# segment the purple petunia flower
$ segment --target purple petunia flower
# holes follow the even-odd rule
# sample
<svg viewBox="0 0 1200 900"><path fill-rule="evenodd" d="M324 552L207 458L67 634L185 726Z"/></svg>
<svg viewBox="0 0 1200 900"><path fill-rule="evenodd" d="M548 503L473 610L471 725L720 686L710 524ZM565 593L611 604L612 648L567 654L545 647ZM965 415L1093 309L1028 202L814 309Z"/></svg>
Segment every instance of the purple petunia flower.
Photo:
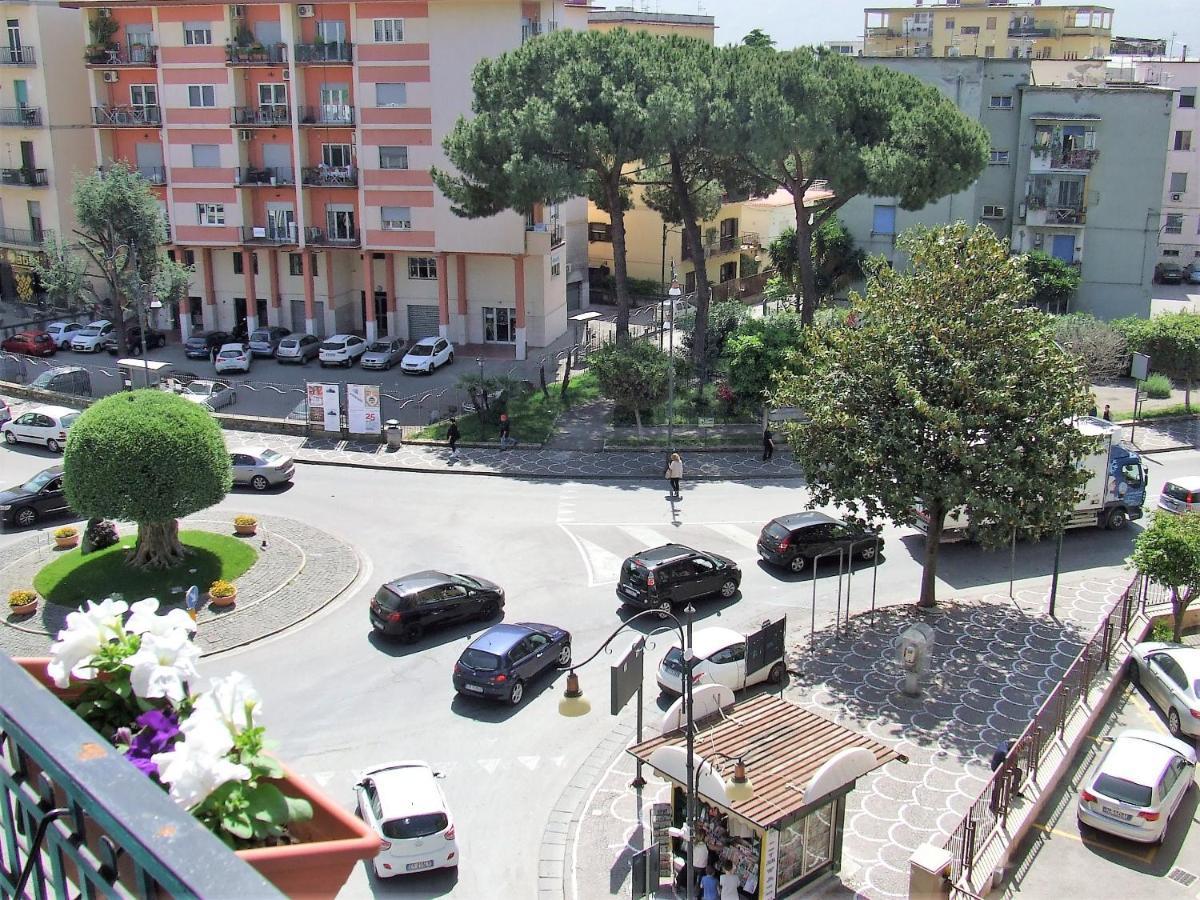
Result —
<svg viewBox="0 0 1200 900"><path fill-rule="evenodd" d="M157 777L159 768L150 760L153 755L169 751L181 733L176 716L170 713L165 713L159 710L150 710L137 717L136 724L141 727L137 734L133 736L125 755L139 770L152 777Z"/></svg>

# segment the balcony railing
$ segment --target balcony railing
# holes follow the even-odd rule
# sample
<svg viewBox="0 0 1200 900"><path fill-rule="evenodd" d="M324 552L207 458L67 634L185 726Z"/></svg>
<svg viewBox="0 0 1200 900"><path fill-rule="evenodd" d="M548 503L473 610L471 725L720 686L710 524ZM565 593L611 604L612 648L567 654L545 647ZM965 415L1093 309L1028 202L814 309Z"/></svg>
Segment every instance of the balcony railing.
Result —
<svg viewBox="0 0 1200 900"><path fill-rule="evenodd" d="M10 65L31 66L36 64L36 58L34 46L24 45L19 47L8 46L0 48L0 65Z"/></svg>
<svg viewBox="0 0 1200 900"><path fill-rule="evenodd" d="M294 223L286 227L282 227L270 225L262 226L242 226L240 230L242 242L247 244L276 245L298 244L298 229Z"/></svg>
<svg viewBox="0 0 1200 900"><path fill-rule="evenodd" d="M277 105L261 105L259 106L238 106L232 107L232 125L243 127L273 127L286 125L290 123L290 111L289 107Z"/></svg>
<svg viewBox="0 0 1200 900"><path fill-rule="evenodd" d="M158 106L105 106L93 107L93 121L95 125L102 127L157 127L161 125L161 112Z"/></svg>
<svg viewBox="0 0 1200 900"><path fill-rule="evenodd" d="M316 106L309 106L301 108L301 124L310 125L334 125L353 126L355 118L353 106L341 104L325 104Z"/></svg>
<svg viewBox="0 0 1200 900"><path fill-rule="evenodd" d="M308 245L340 247L358 247L360 242L360 236L357 228L341 229L333 232L319 227L307 227L305 231L305 238Z"/></svg>
<svg viewBox="0 0 1200 900"><path fill-rule="evenodd" d="M1009 37L1057 37L1058 29L1052 25L1042 22L1025 23L1015 22L1009 25L1007 33Z"/></svg>
<svg viewBox="0 0 1200 900"><path fill-rule="evenodd" d="M1034 166L1040 168L1047 166L1051 169L1060 169L1086 171L1092 168L1099 156L1099 151L1095 149L1065 149L1058 145L1050 146L1036 146L1033 150L1034 159L1040 162L1042 166Z"/></svg>
<svg viewBox="0 0 1200 900"><path fill-rule="evenodd" d="M348 63L353 62L353 46L351 42L345 41L304 44L297 44L294 48L294 59L297 64Z"/></svg>
<svg viewBox="0 0 1200 900"><path fill-rule="evenodd" d="M52 235L52 231L44 229L22 229L0 226L0 244L4 244L36 247L42 245L46 239Z"/></svg>
<svg viewBox="0 0 1200 900"><path fill-rule="evenodd" d="M48 185L47 170L43 169L22 168L14 169L0 169L0 184L33 187L44 187Z"/></svg>
<svg viewBox="0 0 1200 900"><path fill-rule="evenodd" d="M240 186L264 186L293 185L295 181L294 168L290 167L238 167L235 171L235 183Z"/></svg>
<svg viewBox="0 0 1200 900"><path fill-rule="evenodd" d="M0 126L33 127L39 127L43 124L41 111L40 107L20 106L22 107L0 107Z"/></svg>
<svg viewBox="0 0 1200 900"><path fill-rule="evenodd" d="M227 64L235 66L242 65L275 65L287 62L287 45L282 43L268 45L256 44L246 45L226 44L226 50Z"/></svg>
<svg viewBox="0 0 1200 900"><path fill-rule="evenodd" d="M160 186L166 184L166 168L163 166L137 166L136 171L142 178L150 184Z"/></svg>
<svg viewBox="0 0 1200 900"><path fill-rule="evenodd" d="M353 166L330 166L320 165L302 168L302 183L306 185L336 187L355 187L358 183L358 169Z"/></svg>
<svg viewBox="0 0 1200 900"><path fill-rule="evenodd" d="M89 66L104 67L137 66L157 66L157 46L145 44L135 44L127 46L114 44L85 54L85 61Z"/></svg>

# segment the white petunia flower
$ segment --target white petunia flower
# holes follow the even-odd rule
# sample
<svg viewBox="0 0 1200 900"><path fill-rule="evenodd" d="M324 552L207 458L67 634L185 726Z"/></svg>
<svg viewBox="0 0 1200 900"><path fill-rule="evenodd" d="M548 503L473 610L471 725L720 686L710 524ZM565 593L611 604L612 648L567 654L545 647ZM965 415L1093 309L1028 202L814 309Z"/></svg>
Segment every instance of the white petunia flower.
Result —
<svg viewBox="0 0 1200 900"><path fill-rule="evenodd" d="M212 720L220 721L234 734L258 725L262 706L261 698L244 674L235 671L227 676L211 680L209 688L197 698L192 714L181 727L186 731L189 723L198 718L206 722Z"/></svg>
<svg viewBox="0 0 1200 900"><path fill-rule="evenodd" d="M233 746L224 727L192 732L169 752L153 755L152 762L158 767L160 780L169 785L169 796L179 805L189 810L203 801L215 790L229 781L241 781L250 778L251 772L246 766L232 762L223 755Z"/></svg>
<svg viewBox="0 0 1200 900"><path fill-rule="evenodd" d="M95 669L90 665L103 644L120 637L123 633L122 618L129 606L124 602L106 599L99 604L89 601L85 610L77 610L68 614L65 627L60 631L51 649L51 660L46 670L59 688L66 688L69 684L71 675L85 681L95 677Z"/></svg>
<svg viewBox="0 0 1200 900"><path fill-rule="evenodd" d="M200 657L200 651L192 642L187 632L181 629L174 629L161 636L151 632L143 633L139 650L125 661L130 667L130 683L136 695L146 699L165 697L173 703L180 703L187 694L185 685L199 676L195 665Z"/></svg>
<svg viewBox="0 0 1200 900"><path fill-rule="evenodd" d="M161 615L157 614L159 603L156 598L148 598L131 604L131 614L125 626L130 633L165 635L176 629L183 629L190 633L196 630L196 624L185 610L174 608Z"/></svg>

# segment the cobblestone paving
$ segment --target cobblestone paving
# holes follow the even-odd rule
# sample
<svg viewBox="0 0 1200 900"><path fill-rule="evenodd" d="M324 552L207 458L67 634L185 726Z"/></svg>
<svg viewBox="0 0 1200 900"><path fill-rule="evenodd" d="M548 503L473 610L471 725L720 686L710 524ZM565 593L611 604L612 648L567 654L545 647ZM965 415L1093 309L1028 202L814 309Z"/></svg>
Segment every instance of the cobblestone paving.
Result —
<svg viewBox="0 0 1200 900"><path fill-rule="evenodd" d="M297 520L272 516L258 516L258 535L249 539L259 547L264 540L268 543L253 566L237 580L238 600L232 609L203 608L198 615L197 642L207 654L240 646L281 631L309 617L341 594L356 578L361 563L352 547L326 533ZM71 608L43 601L34 616L0 620L0 648L12 656L44 656ZM39 532L12 545L5 565L0 568L0 593L30 585L34 574L54 556L49 532ZM211 518L211 514L201 513L181 520L181 527L231 534L228 520ZM171 596L158 598L164 605L173 600L181 604L186 584ZM134 531L133 525L121 529L123 535ZM142 598L124 597L130 602Z"/></svg>
<svg viewBox="0 0 1200 900"><path fill-rule="evenodd" d="M1156 423L1151 425L1123 426L1124 440L1133 443L1143 452L1164 452L1181 449L1189 449L1200 446L1200 419L1181 419Z"/></svg>

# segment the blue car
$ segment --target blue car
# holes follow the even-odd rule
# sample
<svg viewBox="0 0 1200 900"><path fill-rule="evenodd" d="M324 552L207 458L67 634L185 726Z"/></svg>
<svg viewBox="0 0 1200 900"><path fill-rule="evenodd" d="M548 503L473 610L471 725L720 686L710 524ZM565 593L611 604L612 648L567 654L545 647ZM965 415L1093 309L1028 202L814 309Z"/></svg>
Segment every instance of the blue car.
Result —
<svg viewBox="0 0 1200 900"><path fill-rule="evenodd" d="M526 684L548 669L568 666L571 661L571 637L569 632L554 626L536 623L504 623L493 627L470 644L463 652L454 667L453 682L455 690L461 695L484 697L503 701L515 706L521 704Z"/></svg>

